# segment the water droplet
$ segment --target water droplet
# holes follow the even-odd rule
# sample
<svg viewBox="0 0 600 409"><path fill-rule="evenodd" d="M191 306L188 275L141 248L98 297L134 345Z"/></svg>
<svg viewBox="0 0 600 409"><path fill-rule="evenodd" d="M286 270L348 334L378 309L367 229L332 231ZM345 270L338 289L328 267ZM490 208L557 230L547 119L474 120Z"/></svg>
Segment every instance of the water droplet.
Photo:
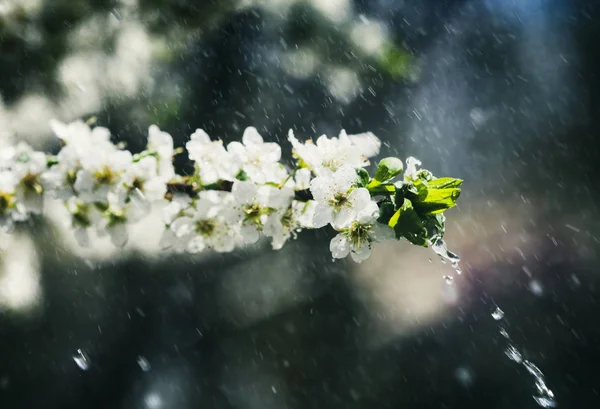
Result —
<svg viewBox="0 0 600 409"><path fill-rule="evenodd" d="M539 296L543 295L543 288L540 282L536 280L532 280L529 284L529 289L534 295Z"/></svg>
<svg viewBox="0 0 600 409"><path fill-rule="evenodd" d="M508 339L509 337L510 339L510 337L506 329L502 327L500 327L499 332L502 336Z"/></svg>
<svg viewBox="0 0 600 409"><path fill-rule="evenodd" d="M497 321L501 320L504 316L504 312L498 307L496 307L496 308L492 313L491 315L493 319Z"/></svg>
<svg viewBox="0 0 600 409"><path fill-rule="evenodd" d="M455 370L455 376L459 383L460 383L465 387L467 387L471 385L473 381L473 376L470 370L464 367L460 367Z"/></svg>
<svg viewBox="0 0 600 409"><path fill-rule="evenodd" d="M510 359L515 362L520 363L522 362L522 355L514 346L510 345L509 346L505 351L505 355Z"/></svg>
<svg viewBox="0 0 600 409"><path fill-rule="evenodd" d="M536 365L529 361L524 361L524 366L530 374L534 376L537 380L543 378L543 374L539 368Z"/></svg>
<svg viewBox="0 0 600 409"><path fill-rule="evenodd" d="M448 250L447 246L443 239L439 239L434 242L430 244L434 252L440 256L442 264L448 261L456 271L458 275L462 274L462 270L459 267L460 257L454 253Z"/></svg>
<svg viewBox="0 0 600 409"><path fill-rule="evenodd" d="M449 285L453 284L453 282L454 278L452 276L446 275L444 277L445 282Z"/></svg>
<svg viewBox="0 0 600 409"><path fill-rule="evenodd" d="M142 356L138 356L137 358L137 362L140 367L142 370L142 371L146 372L150 371L151 367L150 364L146 358Z"/></svg>
<svg viewBox="0 0 600 409"><path fill-rule="evenodd" d="M72 357L74 361L81 370L85 371L89 369L90 365L89 359L84 351L78 348L77 352L78 353Z"/></svg>
<svg viewBox="0 0 600 409"><path fill-rule="evenodd" d="M556 402L554 399L542 396L533 396L533 398L538 405L544 408L551 408L556 407Z"/></svg>

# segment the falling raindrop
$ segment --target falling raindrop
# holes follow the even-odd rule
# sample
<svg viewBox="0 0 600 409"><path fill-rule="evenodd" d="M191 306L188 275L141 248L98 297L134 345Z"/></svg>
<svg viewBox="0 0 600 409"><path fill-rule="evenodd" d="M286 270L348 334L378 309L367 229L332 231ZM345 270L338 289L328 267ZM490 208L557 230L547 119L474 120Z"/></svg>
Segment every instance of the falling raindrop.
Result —
<svg viewBox="0 0 600 409"><path fill-rule="evenodd" d="M533 398L538 405L544 408L551 408L556 407L556 402L553 398L534 396Z"/></svg>
<svg viewBox="0 0 600 409"><path fill-rule="evenodd" d="M498 321L502 319L503 319L504 315L504 311L503 311L498 307L496 307L496 308L492 313L491 315L494 320Z"/></svg>
<svg viewBox="0 0 600 409"><path fill-rule="evenodd" d="M72 357L74 361L81 370L86 371L89 369L90 365L89 359L87 355L83 350L79 349L78 348L77 352L78 353Z"/></svg>
<svg viewBox="0 0 600 409"><path fill-rule="evenodd" d="M509 346L505 351L505 355L510 359L515 362L520 363L522 362L522 355L514 346L510 345Z"/></svg>
<svg viewBox="0 0 600 409"><path fill-rule="evenodd" d="M138 356L137 358L137 362L140 367L142 370L142 371L146 372L150 371L151 367L150 364L146 358L142 356Z"/></svg>

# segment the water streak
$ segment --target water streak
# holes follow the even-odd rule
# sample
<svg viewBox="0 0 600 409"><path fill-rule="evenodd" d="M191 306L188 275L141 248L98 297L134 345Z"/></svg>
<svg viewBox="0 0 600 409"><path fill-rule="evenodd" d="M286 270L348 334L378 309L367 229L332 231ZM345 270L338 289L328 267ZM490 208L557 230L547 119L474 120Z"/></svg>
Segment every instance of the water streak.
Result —
<svg viewBox="0 0 600 409"><path fill-rule="evenodd" d="M536 390L536 393L532 396L535 402L542 408L552 408L557 406L554 394L547 386L545 382L545 378L543 373L533 362L523 359L522 354L511 342L509 332L502 326L498 328L500 334L509 341L509 343L505 351L505 355L511 360L524 367L530 375L534 378ZM491 313L492 318L497 321L504 319L504 312L498 307Z"/></svg>

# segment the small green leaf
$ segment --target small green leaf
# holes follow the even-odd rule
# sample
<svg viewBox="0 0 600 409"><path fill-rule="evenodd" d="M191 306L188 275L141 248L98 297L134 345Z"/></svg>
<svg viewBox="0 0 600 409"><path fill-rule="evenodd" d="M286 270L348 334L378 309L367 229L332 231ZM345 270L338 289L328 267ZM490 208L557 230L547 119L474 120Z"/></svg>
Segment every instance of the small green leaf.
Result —
<svg viewBox="0 0 600 409"><path fill-rule="evenodd" d="M242 181L246 181L248 178L246 172L244 170L240 170L236 176L235 178Z"/></svg>
<svg viewBox="0 0 600 409"><path fill-rule="evenodd" d="M397 158L393 157L387 157L380 161L377 168L374 179L375 180L381 183L385 182L391 179L402 172L403 168L403 164L401 160Z"/></svg>
<svg viewBox="0 0 600 409"><path fill-rule="evenodd" d="M420 218L413 207L411 201L407 199L404 199L403 203L389 220L388 225L393 228L398 239L404 237L413 244L427 247L428 243L427 238L427 230L424 226Z"/></svg>
<svg viewBox="0 0 600 409"><path fill-rule="evenodd" d="M357 167L356 172L358 176L358 180L357 183L358 187L365 187L369 184L370 178L369 173L363 168L358 168Z"/></svg>

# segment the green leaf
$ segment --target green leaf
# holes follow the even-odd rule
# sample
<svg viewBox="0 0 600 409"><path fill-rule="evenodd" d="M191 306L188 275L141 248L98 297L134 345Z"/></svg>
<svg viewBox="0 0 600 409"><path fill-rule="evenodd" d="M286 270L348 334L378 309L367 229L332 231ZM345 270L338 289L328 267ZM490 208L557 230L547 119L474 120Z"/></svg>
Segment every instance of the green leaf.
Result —
<svg viewBox="0 0 600 409"><path fill-rule="evenodd" d="M391 200L388 199L380 203L379 212L379 217L377 221L384 224L388 224L388 223L395 212L395 207Z"/></svg>
<svg viewBox="0 0 600 409"><path fill-rule="evenodd" d="M358 181L357 183L358 187L365 187L369 184L370 178L369 174L366 169L362 168L358 168L357 167L356 172L358 176Z"/></svg>
<svg viewBox="0 0 600 409"><path fill-rule="evenodd" d="M389 220L388 225L394 229L397 238L399 239L403 237L412 243L416 245L427 247L428 243L427 238L427 231L409 199L404 199L403 203Z"/></svg>
<svg viewBox="0 0 600 409"><path fill-rule="evenodd" d="M446 177L442 178L439 178L431 180L428 183L428 187L431 188L439 189L448 188L458 188L463 182L463 180L453 178Z"/></svg>
<svg viewBox="0 0 600 409"><path fill-rule="evenodd" d="M444 188L440 189L428 187L426 196L422 199L419 195L419 200L415 202L415 209L422 215L435 215L455 206L460 195L461 189L459 188Z"/></svg>
<svg viewBox="0 0 600 409"><path fill-rule="evenodd" d="M377 168L374 179L375 180L381 183L385 182L391 179L402 172L403 168L403 164L401 160L397 158L393 157L387 157L380 161Z"/></svg>
<svg viewBox="0 0 600 409"><path fill-rule="evenodd" d="M395 185L391 183L388 183L384 184L378 184L372 187L370 183L367 187L369 191L372 195L392 195L395 193L396 189Z"/></svg>

